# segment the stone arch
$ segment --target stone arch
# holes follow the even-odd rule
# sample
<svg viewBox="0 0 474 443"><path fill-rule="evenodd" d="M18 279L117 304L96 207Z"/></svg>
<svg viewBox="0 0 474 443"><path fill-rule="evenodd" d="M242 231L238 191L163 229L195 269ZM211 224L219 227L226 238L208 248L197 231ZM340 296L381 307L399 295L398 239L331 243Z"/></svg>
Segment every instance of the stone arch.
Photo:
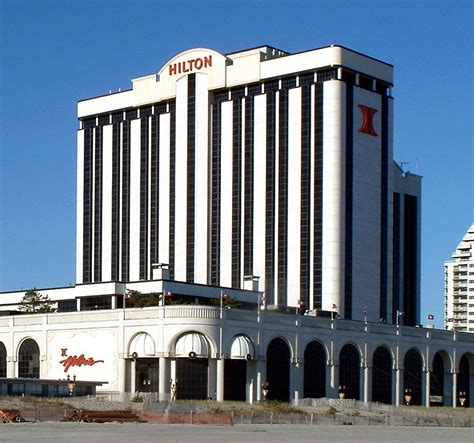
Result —
<svg viewBox="0 0 474 443"><path fill-rule="evenodd" d="M321 398L326 396L326 368L327 354L324 346L320 341L314 340L307 344L304 353L304 398Z"/></svg>
<svg viewBox="0 0 474 443"><path fill-rule="evenodd" d="M40 350L38 345L36 341L31 338L27 338L21 342L18 352L18 378L40 378Z"/></svg>
<svg viewBox="0 0 474 443"><path fill-rule="evenodd" d="M339 388L344 394L344 398L359 400L360 398L360 373L361 359L359 347L352 343L346 343L341 349L339 355Z"/></svg>
<svg viewBox="0 0 474 443"><path fill-rule="evenodd" d="M128 347L128 357L133 358L134 364L132 367L135 372L134 377L135 382L134 389L135 392L158 392L159 388L159 360L156 356L156 346L153 337L147 333L142 331L137 333L130 339Z"/></svg>
<svg viewBox="0 0 474 443"><path fill-rule="evenodd" d="M474 355L470 353L464 353L461 357L459 361L459 370L457 376L457 405L459 406L470 407L471 405L470 398L471 400L471 389L472 391L471 381L474 375ZM464 400L461 406L462 397Z"/></svg>
<svg viewBox="0 0 474 443"><path fill-rule="evenodd" d="M210 342L206 335L195 331L189 331L179 335L174 344L173 351L176 361L176 365L175 382L177 387L176 396L177 399L190 399L203 400L208 398L209 359L211 355L211 347Z"/></svg>
<svg viewBox="0 0 474 443"><path fill-rule="evenodd" d="M287 341L281 337L273 338L268 345L266 355L266 383L268 383L268 399L289 402L290 378L290 370L291 352Z"/></svg>
<svg viewBox="0 0 474 443"><path fill-rule="evenodd" d="M422 382L423 360L420 351L416 348L410 348L405 354L403 362L404 371L403 380L403 387L404 395L409 393L411 397L410 402L411 405L421 405L422 399Z"/></svg>
<svg viewBox="0 0 474 443"><path fill-rule="evenodd" d="M0 377L6 377L7 371L7 353L5 345L1 342L0 343Z"/></svg>
<svg viewBox="0 0 474 443"><path fill-rule="evenodd" d="M247 393L247 370L248 362L255 359L255 352L253 344L250 338L244 334L237 334L232 339L229 352L226 356L224 367L224 400L237 401L245 401Z"/></svg>
<svg viewBox="0 0 474 443"><path fill-rule="evenodd" d="M390 404L392 403L392 371L393 363L391 351L385 346L383 345L376 348L372 357L372 401L375 402Z"/></svg>
<svg viewBox="0 0 474 443"><path fill-rule="evenodd" d="M451 371L451 360L446 351L440 350L434 354L431 367L430 380L430 405L435 406L440 406L447 405L446 397L450 397L447 391L447 383L450 380L446 380Z"/></svg>

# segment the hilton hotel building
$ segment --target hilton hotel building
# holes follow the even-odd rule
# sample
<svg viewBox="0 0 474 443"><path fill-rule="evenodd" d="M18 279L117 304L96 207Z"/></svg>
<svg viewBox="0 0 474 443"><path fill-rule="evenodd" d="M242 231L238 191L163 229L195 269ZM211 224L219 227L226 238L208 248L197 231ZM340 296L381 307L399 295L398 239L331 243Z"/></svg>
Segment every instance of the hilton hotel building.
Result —
<svg viewBox="0 0 474 443"><path fill-rule="evenodd" d="M393 66L337 45L294 54L264 46L225 55L209 49L191 49L169 60L158 73L133 80L131 89L78 102L77 211L77 281L76 286L38 290L52 300L55 313L24 314L18 310L25 291L0 293L0 395L63 395L68 376L81 382L77 396L93 391L123 399L155 393L161 401L169 400L177 387L177 398L258 401L265 397L283 401L328 397L403 404L405 392L412 392L412 404L456 406L474 404L474 334L417 327L419 317L421 177L403 171L393 160L393 100L391 94ZM126 301L130 290L141 291L148 305ZM232 306L223 304L223 292L236 302Z"/></svg>
<svg viewBox="0 0 474 443"><path fill-rule="evenodd" d="M404 312L404 324L415 325L419 320L420 177L403 173L393 160L393 99L391 95L393 66L338 45L292 54L267 46L223 55L211 49L195 49L183 52L166 63L158 73L132 80L132 89L78 102L77 283L150 281L154 264L167 264L172 280L244 289L246 279L257 280L268 304L283 306L303 305L308 310L336 311L344 319L362 319L365 311L370 320L394 322L397 309Z"/></svg>

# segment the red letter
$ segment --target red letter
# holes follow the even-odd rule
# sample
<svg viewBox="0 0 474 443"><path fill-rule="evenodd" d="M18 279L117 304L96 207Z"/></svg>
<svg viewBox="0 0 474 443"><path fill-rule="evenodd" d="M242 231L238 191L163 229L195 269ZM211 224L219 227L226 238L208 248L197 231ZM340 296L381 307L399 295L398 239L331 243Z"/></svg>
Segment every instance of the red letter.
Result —
<svg viewBox="0 0 474 443"><path fill-rule="evenodd" d="M212 55L208 55L210 56L204 57L204 65L205 69L207 67L212 67Z"/></svg>
<svg viewBox="0 0 474 443"><path fill-rule="evenodd" d="M202 69L203 64L203 60L201 58L197 58L195 61L196 69L200 70L201 69Z"/></svg>
<svg viewBox="0 0 474 443"><path fill-rule="evenodd" d="M378 135L375 130L373 124L373 118L376 112L379 112L375 109L360 104L358 105L361 110L363 118L362 125L358 131L369 135L376 136Z"/></svg>
<svg viewBox="0 0 474 443"><path fill-rule="evenodd" d="M169 75L177 74L176 73L176 64L171 65L170 63L169 68Z"/></svg>
<svg viewBox="0 0 474 443"><path fill-rule="evenodd" d="M189 67L191 72L192 70L193 72L193 66L195 61L196 60L192 59L188 61Z"/></svg>

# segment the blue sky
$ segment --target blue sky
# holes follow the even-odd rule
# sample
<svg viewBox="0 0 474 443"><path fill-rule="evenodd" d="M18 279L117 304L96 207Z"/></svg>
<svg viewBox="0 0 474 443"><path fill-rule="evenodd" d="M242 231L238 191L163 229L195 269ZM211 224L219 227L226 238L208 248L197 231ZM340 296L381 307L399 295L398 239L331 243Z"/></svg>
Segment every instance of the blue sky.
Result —
<svg viewBox="0 0 474 443"><path fill-rule="evenodd" d="M423 175L422 236L422 323L428 313L435 314L435 324L441 327L443 308L443 266L474 219L473 202L473 71L473 7L471 1L382 1L318 1L186 1L62 0L24 1L0 0L0 291L69 285L75 283L75 245L76 101L131 86L130 79L156 72L172 57L181 51L195 47L208 47L224 53L266 44L292 52L338 43L395 65L395 111L394 154L397 161L408 162L407 169Z"/></svg>

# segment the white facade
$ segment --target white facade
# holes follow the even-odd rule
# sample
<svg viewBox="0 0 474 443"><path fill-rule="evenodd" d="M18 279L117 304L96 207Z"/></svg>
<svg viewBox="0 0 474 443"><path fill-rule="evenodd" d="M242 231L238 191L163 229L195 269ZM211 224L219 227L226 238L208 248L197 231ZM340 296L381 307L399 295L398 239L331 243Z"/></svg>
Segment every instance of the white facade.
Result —
<svg viewBox="0 0 474 443"><path fill-rule="evenodd" d="M445 312L444 325L446 329L468 332L474 332L474 224L472 224L460 242L452 256L452 260L445 262Z"/></svg>
<svg viewBox="0 0 474 443"><path fill-rule="evenodd" d="M393 322L397 310L406 310L405 324L416 325L419 321L419 235L409 239L415 246L405 254L406 237L394 238L394 230L404 226L419 233L420 177L410 177L415 186L397 186L406 179L392 164L392 66L342 47L334 46L293 54L265 46L225 55L203 48L186 51L173 58L155 75L135 79L131 90L79 101L78 169L77 284L113 281L129 282L150 280L153 264L168 263L173 280L243 289L245 276L257 276L270 304L336 312L343 318ZM414 198L415 216L408 222L399 218L395 227L392 194L400 192L403 206L406 193ZM393 280L399 293L394 297Z"/></svg>

